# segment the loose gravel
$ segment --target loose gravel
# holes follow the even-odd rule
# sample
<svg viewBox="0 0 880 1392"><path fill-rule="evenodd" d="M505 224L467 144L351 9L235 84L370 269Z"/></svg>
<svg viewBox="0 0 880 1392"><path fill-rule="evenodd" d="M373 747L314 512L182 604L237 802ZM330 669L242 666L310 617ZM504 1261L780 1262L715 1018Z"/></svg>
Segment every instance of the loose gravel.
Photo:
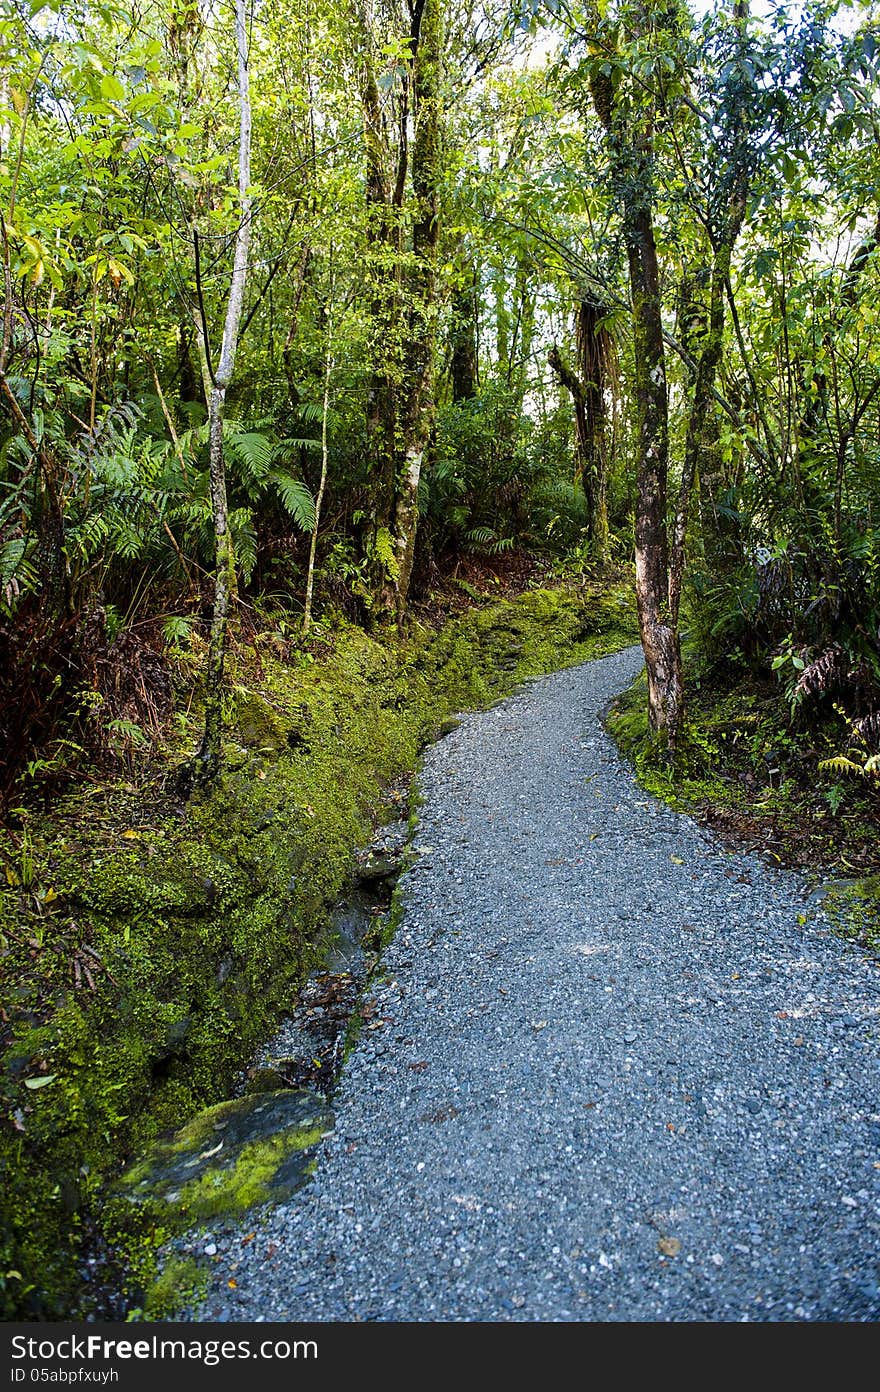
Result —
<svg viewBox="0 0 880 1392"><path fill-rule="evenodd" d="M375 1009L348 1060L334 1102L337 1126L322 1146L315 1180L286 1206L267 1211L258 1226L207 1234L215 1275L198 1320L384 1321L871 1320L880 1316L880 1102L877 1094L880 975L876 962L835 936L805 878L719 847L702 829L641 791L598 721L599 711L637 674L642 654L634 648L540 680L488 712L467 716L455 732L428 750L420 774L419 860L403 878L404 917L370 991Z"/></svg>

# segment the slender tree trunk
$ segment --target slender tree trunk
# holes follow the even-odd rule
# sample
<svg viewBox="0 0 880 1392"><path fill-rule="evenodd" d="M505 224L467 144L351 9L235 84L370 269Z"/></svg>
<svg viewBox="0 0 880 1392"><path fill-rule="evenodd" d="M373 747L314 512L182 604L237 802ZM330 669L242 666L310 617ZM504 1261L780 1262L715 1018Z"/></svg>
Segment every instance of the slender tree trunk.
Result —
<svg viewBox="0 0 880 1392"><path fill-rule="evenodd" d="M394 526L395 562L395 607L399 624L406 610L413 564L418 520L418 493L425 455L433 429L435 412L434 389L436 325L436 262L439 233L440 134L443 26L441 0L426 0L416 9L413 27L413 89L415 108L415 131L412 155L412 178L415 215L413 230L413 270L410 282L411 306L409 313L406 355L406 400L402 414L403 462L397 481Z"/></svg>
<svg viewBox="0 0 880 1392"><path fill-rule="evenodd" d="M476 269L469 260L462 267L462 278L456 282L452 292L450 337L450 372L453 403L459 403L473 399L477 392L478 366L478 302Z"/></svg>
<svg viewBox="0 0 880 1392"><path fill-rule="evenodd" d="M650 726L655 733L665 732L670 750L674 750L684 711L683 684L678 633L668 614L668 541L666 515L668 476L668 399L659 271L653 218L652 145L652 114L649 107L631 109L618 99L609 79L599 74L590 80L595 111L606 132L614 176L622 206L623 231L628 261L634 352L633 378L638 452L635 528L636 599L648 680L648 710ZM654 6L650 3L632 12L634 38L651 27Z"/></svg>
<svg viewBox="0 0 880 1392"><path fill-rule="evenodd" d="M372 583L376 609L385 615L394 612L394 586L388 571L388 548L392 539L396 481L399 459L398 399L402 360L400 260L401 256L401 217L409 155L408 133L409 75L402 69L397 128L397 148L392 156L375 70L372 22L366 3L360 3L356 11L361 32L361 66L360 93L364 133L365 169L365 199L367 215L369 294L372 371L366 411L372 479L372 516L367 551L372 563Z"/></svg>
<svg viewBox="0 0 880 1392"><path fill-rule="evenodd" d="M205 730L197 758L198 775L203 780L213 779L220 769L222 742L222 698L229 602L235 591L235 562L232 538L229 530L223 433L225 395L232 379L246 284L251 223L250 186L251 117L245 0L235 0L235 27L237 58L239 124L238 180L239 220L234 241L234 255L221 349L209 396L209 471L215 546L214 599L205 684ZM210 366L209 346L204 343L205 358Z"/></svg>
<svg viewBox="0 0 880 1392"><path fill-rule="evenodd" d="M310 545L307 573L307 580L302 627L303 637L308 634L311 624L315 559L322 507L328 474L329 453L328 446L328 420L331 380L333 368L333 336L332 305L334 282L331 274L328 296L328 307L326 319L326 335L321 443L322 457L320 481L315 501L315 516Z"/></svg>
<svg viewBox="0 0 880 1392"><path fill-rule="evenodd" d="M685 443L683 467L671 549L668 588L670 623L678 628L690 496L705 453L707 429L713 413L715 381L722 354L725 319L725 297L730 290L732 253L745 219L749 186L749 157L745 118L741 98L735 120L735 135L731 157L733 184L725 219L713 251L709 297L708 329L698 360ZM745 55L749 12L748 0L734 0L733 14L741 57Z"/></svg>
<svg viewBox="0 0 880 1392"><path fill-rule="evenodd" d="M497 267L493 273L496 353L496 370L499 378L507 376L510 360L510 316L507 300L507 287L504 267Z"/></svg>
<svg viewBox="0 0 880 1392"><path fill-rule="evenodd" d="M668 588L666 510L668 463L668 400L657 254L645 161L632 203L624 215L634 332L634 381L639 449L635 528L636 598L648 678L650 726L655 732L666 731L670 749L674 749L684 706L679 639L667 611Z"/></svg>

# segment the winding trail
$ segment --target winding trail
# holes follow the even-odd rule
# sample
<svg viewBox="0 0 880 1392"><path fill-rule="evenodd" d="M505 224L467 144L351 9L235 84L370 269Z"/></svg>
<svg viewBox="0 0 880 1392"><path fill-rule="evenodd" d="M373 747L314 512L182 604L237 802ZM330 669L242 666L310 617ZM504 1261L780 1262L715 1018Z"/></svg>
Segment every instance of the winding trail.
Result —
<svg viewBox="0 0 880 1392"><path fill-rule="evenodd" d="M423 759L418 862L404 878L404 917L372 993L377 1010L352 1052L336 1096L337 1128L324 1142L315 1179L290 1205L271 1210L246 1244L247 1229L217 1234L216 1281L197 1317L204 1320L871 1320L880 1316L880 1103L877 1081L880 970L862 952L836 938L802 877L720 849L693 821L652 800L637 785L598 723L597 713L640 669L641 652L633 649L540 680L488 712L470 716Z"/></svg>

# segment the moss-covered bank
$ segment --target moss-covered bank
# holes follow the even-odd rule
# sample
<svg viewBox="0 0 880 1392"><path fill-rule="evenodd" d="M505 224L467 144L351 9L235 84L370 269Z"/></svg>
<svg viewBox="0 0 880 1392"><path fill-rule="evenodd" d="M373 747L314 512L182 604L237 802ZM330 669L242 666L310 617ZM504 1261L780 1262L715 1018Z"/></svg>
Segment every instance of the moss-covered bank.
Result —
<svg viewBox="0 0 880 1392"><path fill-rule="evenodd" d="M457 617L438 632L418 627L404 640L377 641L355 627L340 627L331 656L319 661L267 659L233 662L225 774L212 795L196 794L185 803L156 782L147 790L85 785L46 814L24 813L20 829L3 834L0 1018L5 1043L0 1089L0 1314L53 1319L89 1307L80 1261L84 1238L101 1226L102 1190L127 1159L157 1135L227 1096L233 1075L274 1025L321 949L327 911L346 883L353 849L367 839L387 781L414 767L418 751L453 711L488 705L525 677L596 656L636 639L632 606L624 590L537 591ZM121 1234L125 1242L153 1242L163 1233Z"/></svg>
<svg viewBox="0 0 880 1392"><path fill-rule="evenodd" d="M729 845L758 852L775 863L804 869L832 885L825 904L842 931L873 950L880 942L880 843L876 834L880 795L870 780L846 779L833 766L841 741L840 722L815 713L795 726L777 683L760 680L754 673L735 671L714 678L692 671L688 683L688 716L674 759L648 729L645 674L611 704L605 726L634 766L640 782L649 792L706 823Z"/></svg>

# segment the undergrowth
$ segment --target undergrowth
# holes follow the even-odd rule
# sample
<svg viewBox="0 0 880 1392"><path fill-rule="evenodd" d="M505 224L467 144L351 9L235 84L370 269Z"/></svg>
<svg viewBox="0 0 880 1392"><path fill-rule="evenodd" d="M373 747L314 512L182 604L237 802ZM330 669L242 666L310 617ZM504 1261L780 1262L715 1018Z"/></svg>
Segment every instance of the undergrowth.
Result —
<svg viewBox="0 0 880 1392"><path fill-rule="evenodd" d="M701 672L692 668L686 684L687 716L674 757L648 727L645 674L608 707L605 726L632 763L642 787L675 808L692 814L730 845L756 851L778 864L806 869L833 881L858 887L851 896L838 896L838 906L851 899L857 915L838 915L863 942L876 945L880 910L876 875L880 867L880 848L877 837L880 788L866 779L842 776L834 761L846 732L838 715L797 720L773 679L763 680L752 671L727 665Z"/></svg>

